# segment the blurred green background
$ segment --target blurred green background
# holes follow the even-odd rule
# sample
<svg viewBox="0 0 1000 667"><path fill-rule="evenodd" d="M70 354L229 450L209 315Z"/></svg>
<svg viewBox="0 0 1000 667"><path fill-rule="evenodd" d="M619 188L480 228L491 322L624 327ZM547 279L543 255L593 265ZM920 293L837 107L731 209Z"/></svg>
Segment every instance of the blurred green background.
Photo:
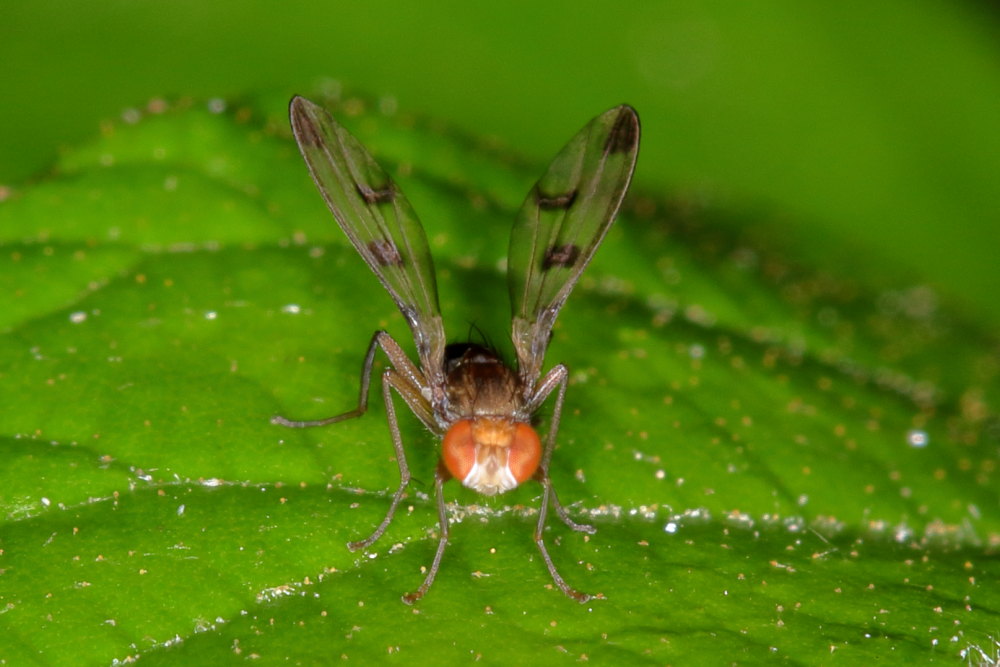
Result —
<svg viewBox="0 0 1000 667"><path fill-rule="evenodd" d="M985 2L905 1L814 3L788 0L764 3L712 2L447 2L195 2L41 0L31 3L5 3L0 29L0 58L4 99L0 140L0 184L16 186L43 173L59 147L82 141L97 132L99 121L158 96L223 96L264 89L306 92L321 77L331 77L476 132L497 137L533 158L544 159L592 115L624 100L641 111L644 134L637 181L640 188L691 198L726 208L762 211L807 261L831 262L848 274L851 260L884 266L889 281L933 285L980 322L1000 325L1000 275L994 258L1000 246L1000 68L997 9Z"/></svg>

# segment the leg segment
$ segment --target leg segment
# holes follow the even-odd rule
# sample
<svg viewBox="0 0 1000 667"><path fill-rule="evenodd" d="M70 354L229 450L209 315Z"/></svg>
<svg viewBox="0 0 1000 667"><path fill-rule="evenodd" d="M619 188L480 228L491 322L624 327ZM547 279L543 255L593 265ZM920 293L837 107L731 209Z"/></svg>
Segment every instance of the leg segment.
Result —
<svg viewBox="0 0 1000 667"><path fill-rule="evenodd" d="M564 365L560 364L551 369L539 384L537 389L529 404L531 412L536 411L558 386L558 390L542 459L536 477L551 496L553 506L558 516L567 526L576 531L593 534L597 531L593 526L577 523L570 518L559 501L551 484L548 473L549 465L555 444L566 392L568 385L568 371Z"/></svg>
<svg viewBox="0 0 1000 667"><path fill-rule="evenodd" d="M565 595L581 603L589 601L593 596L576 590L570 587L558 572L544 542L544 532L548 506L551 501L557 515L572 530L592 534L597 531L593 526L577 523L570 518L559 501L548 473L549 465L555 444L568 382L568 370L561 364L554 367L539 384L529 403L531 411L537 410L558 386L555 404L541 462L535 477L542 485L543 490L538 522L534 536L534 540L554 582Z"/></svg>
<svg viewBox="0 0 1000 667"><path fill-rule="evenodd" d="M555 497L551 487L551 482L546 475L543 482L543 493L541 506L539 512L539 519L534 536L534 540L540 552L554 582L565 595L581 603L585 603L592 599L592 595L575 590L568 585L557 570L544 543L543 534L549 499Z"/></svg>
<svg viewBox="0 0 1000 667"><path fill-rule="evenodd" d="M381 537L391 522L403 497L411 476L406 459L391 392L395 390L403 399L414 414L430 429L436 429L432 408L425 397L426 380L421 372L409 359L398 344L385 331L377 331L372 337L364 359L358 403L356 409L321 420L292 420L279 416L272 417L272 423L295 428L328 425L363 415L367 409L371 373L376 350L382 348L393 366L382 373L382 392L391 437L400 475L400 481L385 517L372 533L366 539L348 543L348 548L355 551L368 547Z"/></svg>
<svg viewBox="0 0 1000 667"><path fill-rule="evenodd" d="M403 602L411 605L418 600L428 591L436 576L448 541L449 533L449 523L443 496L443 484L447 477L446 471L439 465L435 474L435 491L437 498L440 536L437 550L430 569L420 587L415 592L406 594L402 598Z"/></svg>
<svg viewBox="0 0 1000 667"><path fill-rule="evenodd" d="M285 417L276 415L271 418L271 423L288 427L299 428L328 425L361 416L366 412L367 408L370 378L376 350L380 348L384 351L393 367L414 387L419 390L415 393L420 394L419 388L425 385L423 375L404 353L402 349L386 331L376 331L369 344L363 364L358 403L355 409L330 417L317 420L291 420ZM418 412L407 396L401 393L414 412ZM417 414L423 420L425 415ZM425 412L429 414L429 407Z"/></svg>
<svg viewBox="0 0 1000 667"><path fill-rule="evenodd" d="M406 488L410 481L411 476L406 459L391 392L393 388L409 403L407 392L412 391L403 378L391 368L382 373L382 391L390 433L400 474L400 482L394 494L389 508L381 523L368 537L363 540L348 543L348 547L351 551L355 551L367 548L381 537L391 522L398 507L404 496Z"/></svg>

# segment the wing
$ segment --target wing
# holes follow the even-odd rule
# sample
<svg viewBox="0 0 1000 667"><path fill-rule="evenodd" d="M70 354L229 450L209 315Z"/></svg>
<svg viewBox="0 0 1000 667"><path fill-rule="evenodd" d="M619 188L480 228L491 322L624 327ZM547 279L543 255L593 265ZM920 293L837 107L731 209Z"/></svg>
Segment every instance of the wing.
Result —
<svg viewBox="0 0 1000 667"><path fill-rule="evenodd" d="M433 263L424 231L412 208L398 187L357 139L335 121L326 110L297 95L290 102L290 119L295 139L319 190L340 227L389 293L410 325L423 370L430 381L442 380L445 337L439 309Z"/></svg>
<svg viewBox="0 0 1000 667"><path fill-rule="evenodd" d="M539 376L553 325L559 311L614 220L631 179L638 151L640 128L637 114L630 106L622 105L595 118L564 147L529 194L519 213L512 230L509 249L508 278L512 309L512 337L518 359L519 373L527 391L532 391Z"/></svg>

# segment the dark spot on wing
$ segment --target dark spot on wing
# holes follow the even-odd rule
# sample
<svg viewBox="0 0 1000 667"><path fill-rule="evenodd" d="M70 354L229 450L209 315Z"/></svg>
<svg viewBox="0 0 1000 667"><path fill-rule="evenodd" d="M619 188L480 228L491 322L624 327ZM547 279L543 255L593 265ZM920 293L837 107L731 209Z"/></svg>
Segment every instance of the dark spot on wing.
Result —
<svg viewBox="0 0 1000 667"><path fill-rule="evenodd" d="M385 188L376 190L364 184L358 183L356 185L357 191L368 204L379 204L392 202L395 198L396 193L394 185L391 181Z"/></svg>
<svg viewBox="0 0 1000 667"><path fill-rule="evenodd" d="M382 266L400 266L404 263L401 255L396 245L390 240L382 240L370 241L367 247L374 257L376 262Z"/></svg>
<svg viewBox="0 0 1000 667"><path fill-rule="evenodd" d="M576 190L564 194L556 195L548 195L536 189L535 194L536 205L543 210L569 209L574 202L577 194Z"/></svg>
<svg viewBox="0 0 1000 667"><path fill-rule="evenodd" d="M300 112L297 108L293 107L293 127L296 139L300 145L313 147L322 145L323 141L319 133L318 127L308 115Z"/></svg>
<svg viewBox="0 0 1000 667"><path fill-rule="evenodd" d="M620 109L606 141L605 148L606 153L628 152L634 149L638 141L639 129L639 123L638 116L632 108L627 106Z"/></svg>
<svg viewBox="0 0 1000 667"><path fill-rule="evenodd" d="M553 245L546 251L542 266L545 271L554 267L561 267L568 268L573 266L577 261L579 257L580 251L578 246L573 244Z"/></svg>

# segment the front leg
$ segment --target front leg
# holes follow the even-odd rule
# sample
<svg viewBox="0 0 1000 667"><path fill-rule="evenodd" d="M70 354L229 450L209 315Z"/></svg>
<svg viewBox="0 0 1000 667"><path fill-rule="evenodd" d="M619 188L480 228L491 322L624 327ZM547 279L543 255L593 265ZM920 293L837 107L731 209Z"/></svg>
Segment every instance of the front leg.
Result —
<svg viewBox="0 0 1000 667"><path fill-rule="evenodd" d="M538 409L558 386L558 391L543 456L535 477L543 487L542 498L537 526L534 535L534 539L553 580L562 592L569 597L581 603L591 600L593 596L570 587L559 573L544 543L544 532L548 506L551 502L557 514L564 523L573 530L592 534L597 531L593 526L577 523L570 518L561 504L551 482L548 470L558 431L566 391L568 384L568 371L564 365L560 364L552 369L539 384L528 405L532 412Z"/></svg>
<svg viewBox="0 0 1000 667"><path fill-rule="evenodd" d="M569 586L559 573L544 543L544 532L547 509L550 498L556 498L552 490L551 483L546 474L543 483L543 492L542 501L539 511L539 520L534 535L534 540L540 552L554 582L564 594L582 604L592 599L592 595L579 591ZM570 527L579 525L565 519ZM591 528L589 532L593 532L593 528L589 526L581 526L577 529ZM555 505L559 507L557 500Z"/></svg>
<svg viewBox="0 0 1000 667"><path fill-rule="evenodd" d="M549 465L556 441L565 395L568 385L568 371L565 365L559 364L550 370L538 385L528 404L528 409L532 412L537 411L556 388L558 390L542 459L535 477L543 486L543 492L549 497L558 516L571 530L593 534L597 529L588 524L579 524L571 519L558 499L549 476Z"/></svg>
<svg viewBox="0 0 1000 667"><path fill-rule="evenodd" d="M402 598L403 602L411 605L422 597L428 591L436 576L445 550L447 546L449 535L449 522L443 495L443 483L450 478L444 465L439 465L435 473L435 489L437 500L439 519L439 530L440 534L438 546L430 569L420 587L415 592L406 594Z"/></svg>

